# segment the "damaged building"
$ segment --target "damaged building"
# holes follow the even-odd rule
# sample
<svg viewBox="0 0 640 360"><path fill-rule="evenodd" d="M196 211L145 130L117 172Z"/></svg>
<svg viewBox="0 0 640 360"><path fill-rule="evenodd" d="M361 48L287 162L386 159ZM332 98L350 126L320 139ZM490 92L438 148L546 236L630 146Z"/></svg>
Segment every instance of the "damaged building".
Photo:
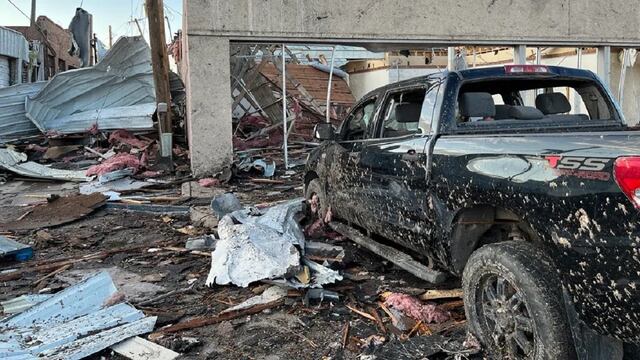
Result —
<svg viewBox="0 0 640 360"><path fill-rule="evenodd" d="M24 74L26 75L25 82L40 81L49 79L61 72L81 67L81 61L78 55L70 55L69 52L73 45L72 35L69 31L45 16L39 16L36 20L34 25L28 26L11 26L12 29L21 33L26 38L29 43L29 56L28 60L29 64Z"/></svg>
<svg viewBox="0 0 640 360"><path fill-rule="evenodd" d="M638 63L637 9L624 2L471 1L448 2L219 0L181 1L148 0L122 7L110 4L58 4L70 24L62 27L55 13L27 16L18 2L9 4L27 25L0 28L0 359L350 359L598 359L633 360L640 350L638 301L640 178ZM108 33L109 50L98 51Z"/></svg>

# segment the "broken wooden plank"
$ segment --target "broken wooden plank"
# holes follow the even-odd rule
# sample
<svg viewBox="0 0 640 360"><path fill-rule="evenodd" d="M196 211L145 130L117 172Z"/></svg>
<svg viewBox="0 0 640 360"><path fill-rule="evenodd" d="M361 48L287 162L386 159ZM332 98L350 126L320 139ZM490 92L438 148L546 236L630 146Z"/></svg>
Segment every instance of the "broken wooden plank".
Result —
<svg viewBox="0 0 640 360"><path fill-rule="evenodd" d="M365 236L357 230L341 223L335 222L328 224L337 232L347 237L357 244L388 260L397 266L409 272L419 278L430 282L434 284L438 284L444 282L447 277L446 273L431 269L415 260L409 255L389 246L379 243L372 239Z"/></svg>
<svg viewBox="0 0 640 360"><path fill-rule="evenodd" d="M284 299L280 299L269 303L262 304L246 309L226 313L211 317L199 317L161 329L160 332L165 333L172 333L184 330L202 327L219 323L224 321L228 321L239 317L246 316L258 313L268 309L274 308L284 304Z"/></svg>
<svg viewBox="0 0 640 360"><path fill-rule="evenodd" d="M345 305L348 309L357 314L372 321L376 322L376 318L372 315L368 313L358 309L354 307L349 305Z"/></svg>
<svg viewBox="0 0 640 360"><path fill-rule="evenodd" d="M439 299L462 298L463 294L462 289L452 289L450 290L429 290L419 296L420 299L426 301Z"/></svg>
<svg viewBox="0 0 640 360"><path fill-rule="evenodd" d="M140 337L133 337L110 347L112 350L121 355L133 360L172 360L180 356L180 354L164 347L149 341Z"/></svg>

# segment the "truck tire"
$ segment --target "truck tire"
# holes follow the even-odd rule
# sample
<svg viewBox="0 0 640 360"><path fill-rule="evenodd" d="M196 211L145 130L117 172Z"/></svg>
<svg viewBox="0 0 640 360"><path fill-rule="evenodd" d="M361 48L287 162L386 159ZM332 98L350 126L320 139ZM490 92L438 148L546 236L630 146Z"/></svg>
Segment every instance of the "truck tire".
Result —
<svg viewBox="0 0 640 360"><path fill-rule="evenodd" d="M305 198L309 206L310 212L312 217L324 219L326 213L327 201L319 179L316 178L310 181L307 185L305 192ZM315 209L313 204L315 201Z"/></svg>
<svg viewBox="0 0 640 360"><path fill-rule="evenodd" d="M470 331L476 335L490 355L498 359L577 359L566 311L563 301L561 285L552 261L542 250L521 240L490 244L482 247L473 253L466 264L463 274L463 285L465 309Z"/></svg>

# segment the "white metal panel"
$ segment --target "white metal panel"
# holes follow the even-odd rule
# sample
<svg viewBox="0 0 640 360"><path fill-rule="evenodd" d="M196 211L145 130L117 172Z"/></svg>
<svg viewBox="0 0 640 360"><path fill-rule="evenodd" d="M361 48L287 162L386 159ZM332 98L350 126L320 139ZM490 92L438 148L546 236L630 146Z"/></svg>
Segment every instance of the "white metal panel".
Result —
<svg viewBox="0 0 640 360"><path fill-rule="evenodd" d="M0 56L0 87L5 87L10 85L10 75L9 58L4 56Z"/></svg>
<svg viewBox="0 0 640 360"><path fill-rule="evenodd" d="M20 32L4 27L0 26L0 55L18 59L28 60L28 43L24 36Z"/></svg>

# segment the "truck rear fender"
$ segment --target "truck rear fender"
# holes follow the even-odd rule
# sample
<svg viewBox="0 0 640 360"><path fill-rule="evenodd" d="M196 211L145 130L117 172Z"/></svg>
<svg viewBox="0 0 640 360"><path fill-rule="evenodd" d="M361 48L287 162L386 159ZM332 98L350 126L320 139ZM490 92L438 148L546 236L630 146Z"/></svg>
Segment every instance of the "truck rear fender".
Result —
<svg viewBox="0 0 640 360"><path fill-rule="evenodd" d="M490 205L479 205L472 207L459 209L449 227L450 231L448 239L452 268L456 274L461 274L470 255L481 246L491 243L514 240L530 241L536 243L541 241L528 223L524 221L512 211L501 207Z"/></svg>

